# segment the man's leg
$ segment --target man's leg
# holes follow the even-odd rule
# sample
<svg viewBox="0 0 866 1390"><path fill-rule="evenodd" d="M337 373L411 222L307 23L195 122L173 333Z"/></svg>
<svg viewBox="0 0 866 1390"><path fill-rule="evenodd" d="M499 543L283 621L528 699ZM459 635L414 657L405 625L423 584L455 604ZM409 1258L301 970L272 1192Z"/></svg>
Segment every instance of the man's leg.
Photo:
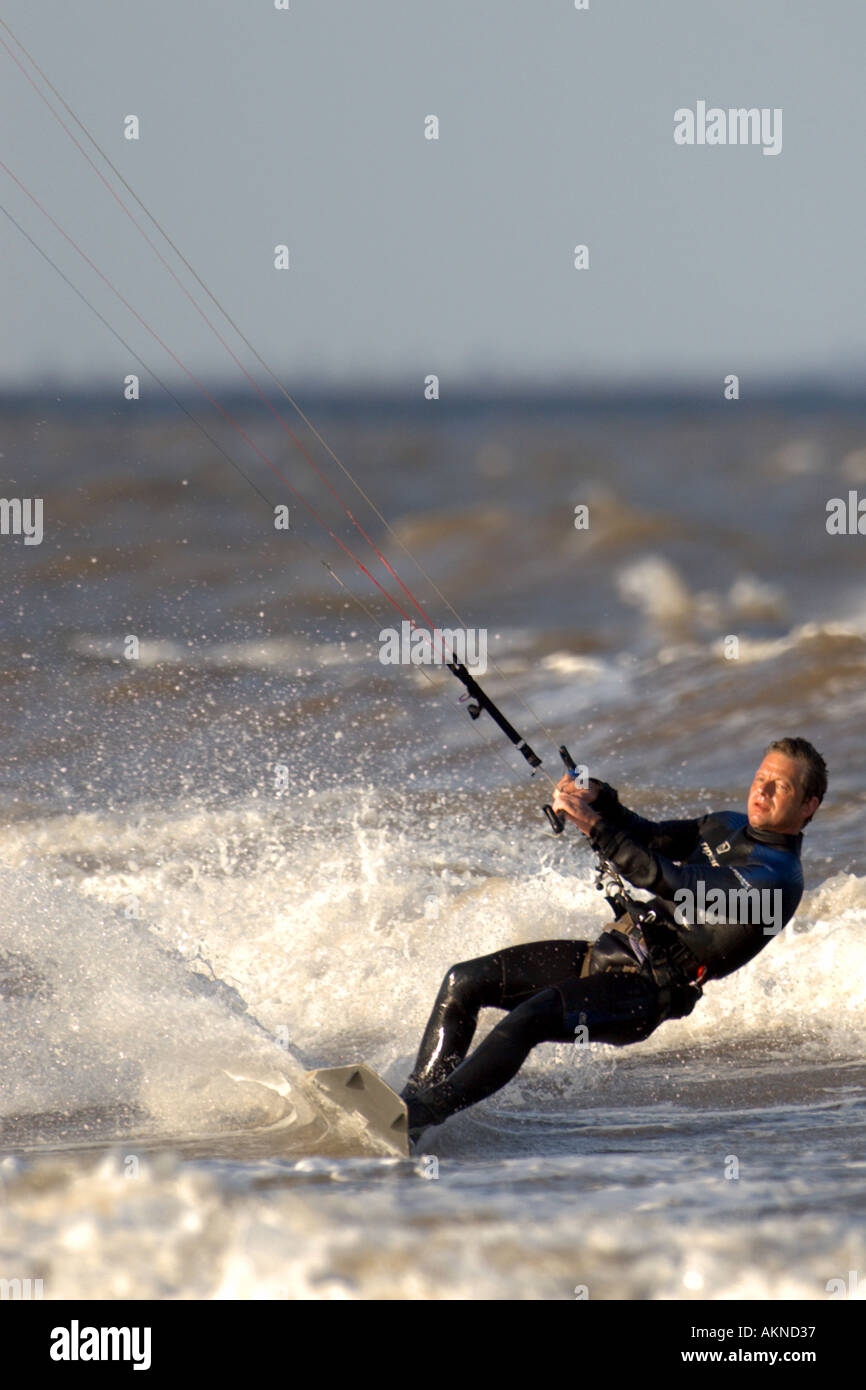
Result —
<svg viewBox="0 0 866 1390"><path fill-rule="evenodd" d="M586 1027L588 1040L620 1044L639 1041L649 1035L661 1020L658 995L651 980L637 973L613 971L580 979L573 977L557 986L543 989L517 1006L496 1026L474 1052L443 1079L408 1097L410 1134L428 1125L442 1123L448 1116L491 1095L515 1076L533 1047L539 1043L573 1041L578 1027Z"/></svg>
<svg viewBox="0 0 866 1390"><path fill-rule="evenodd" d="M483 1007L513 1009L549 985L579 976L587 947L586 942L557 940L518 946L454 965L445 976L424 1034L414 1066L403 1092L404 1099L443 1080L465 1059L476 1029L479 1010Z"/></svg>

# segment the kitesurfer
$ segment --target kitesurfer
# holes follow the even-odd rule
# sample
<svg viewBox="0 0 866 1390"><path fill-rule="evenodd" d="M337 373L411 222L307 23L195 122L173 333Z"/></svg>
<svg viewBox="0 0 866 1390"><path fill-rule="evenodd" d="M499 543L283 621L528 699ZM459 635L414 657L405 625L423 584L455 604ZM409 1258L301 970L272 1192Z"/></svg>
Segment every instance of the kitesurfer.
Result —
<svg viewBox="0 0 866 1390"><path fill-rule="evenodd" d="M594 942L557 939L519 945L452 966L444 978L403 1095L408 1107L410 1136L493 1094L513 1078L536 1043L574 1041L582 1028L584 1039L621 1045L643 1040L664 1021L691 1013L707 980L721 978L750 961L793 916L803 891L800 855L803 827L812 819L827 790L827 771L823 758L806 739L782 738L770 744L750 786L746 814L723 810L692 819L651 822L624 808L612 786L594 779L583 789L568 775L558 783L553 806L581 829L604 861L631 884L654 895L649 903L632 901L623 891L615 900L616 922ZM466 1056L483 1006L508 1012L470 1056ZM706 902L728 901L728 911L705 912ZM689 899L702 907L688 912Z"/></svg>

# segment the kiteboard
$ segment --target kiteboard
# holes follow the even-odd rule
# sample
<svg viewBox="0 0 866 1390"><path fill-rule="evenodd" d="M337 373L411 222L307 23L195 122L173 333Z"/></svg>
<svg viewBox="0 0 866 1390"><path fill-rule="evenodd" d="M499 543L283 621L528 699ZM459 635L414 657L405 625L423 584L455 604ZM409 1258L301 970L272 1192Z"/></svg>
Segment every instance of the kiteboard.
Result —
<svg viewBox="0 0 866 1390"><path fill-rule="evenodd" d="M403 1157L412 1156L408 1130L408 1114L405 1102L365 1063L348 1065L307 1071L306 1077L310 1084L341 1110L361 1121L364 1134L377 1144Z"/></svg>

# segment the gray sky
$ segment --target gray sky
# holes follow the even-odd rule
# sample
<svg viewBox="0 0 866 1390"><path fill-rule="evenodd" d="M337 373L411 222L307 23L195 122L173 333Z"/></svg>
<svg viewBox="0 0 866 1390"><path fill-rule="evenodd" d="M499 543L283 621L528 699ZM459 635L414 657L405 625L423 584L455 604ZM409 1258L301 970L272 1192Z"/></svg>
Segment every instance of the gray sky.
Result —
<svg viewBox="0 0 866 1390"><path fill-rule="evenodd" d="M491 377L537 384L664 377L676 384L807 373L840 381L866 377L864 266L866 107L862 101L866 14L862 0L732 0L712 6L689 0L593 0L587 13L565 0L296 0L282 13L268 0L2 0L3 17L246 332L288 382L411 383L438 372L444 389ZM237 371L8 55L0 47L2 158L193 371ZM128 356L1 215L3 385L64 379L97 384L133 368ZM186 379L1 169L1 202L166 380ZM775 158L752 146L679 147L673 141L674 111L703 99L712 105L783 108L783 149ZM590 270L575 272L571 252L578 241L590 246ZM132 112L142 121L139 142L123 139L122 119ZM291 270L273 270L273 246L290 245ZM440 140L424 140L424 117L439 117Z"/></svg>

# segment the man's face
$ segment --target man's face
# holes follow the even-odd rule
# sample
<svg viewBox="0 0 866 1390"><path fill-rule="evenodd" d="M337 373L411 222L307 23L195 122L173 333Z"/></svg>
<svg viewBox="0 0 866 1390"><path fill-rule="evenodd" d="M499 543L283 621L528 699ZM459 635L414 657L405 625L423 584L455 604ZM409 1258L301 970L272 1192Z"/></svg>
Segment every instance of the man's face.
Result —
<svg viewBox="0 0 866 1390"><path fill-rule="evenodd" d="M750 824L756 828L794 834L801 830L804 822L817 808L819 802L816 796L805 801L803 786L803 767L799 760L773 750L765 756L755 775L748 797L747 811Z"/></svg>

